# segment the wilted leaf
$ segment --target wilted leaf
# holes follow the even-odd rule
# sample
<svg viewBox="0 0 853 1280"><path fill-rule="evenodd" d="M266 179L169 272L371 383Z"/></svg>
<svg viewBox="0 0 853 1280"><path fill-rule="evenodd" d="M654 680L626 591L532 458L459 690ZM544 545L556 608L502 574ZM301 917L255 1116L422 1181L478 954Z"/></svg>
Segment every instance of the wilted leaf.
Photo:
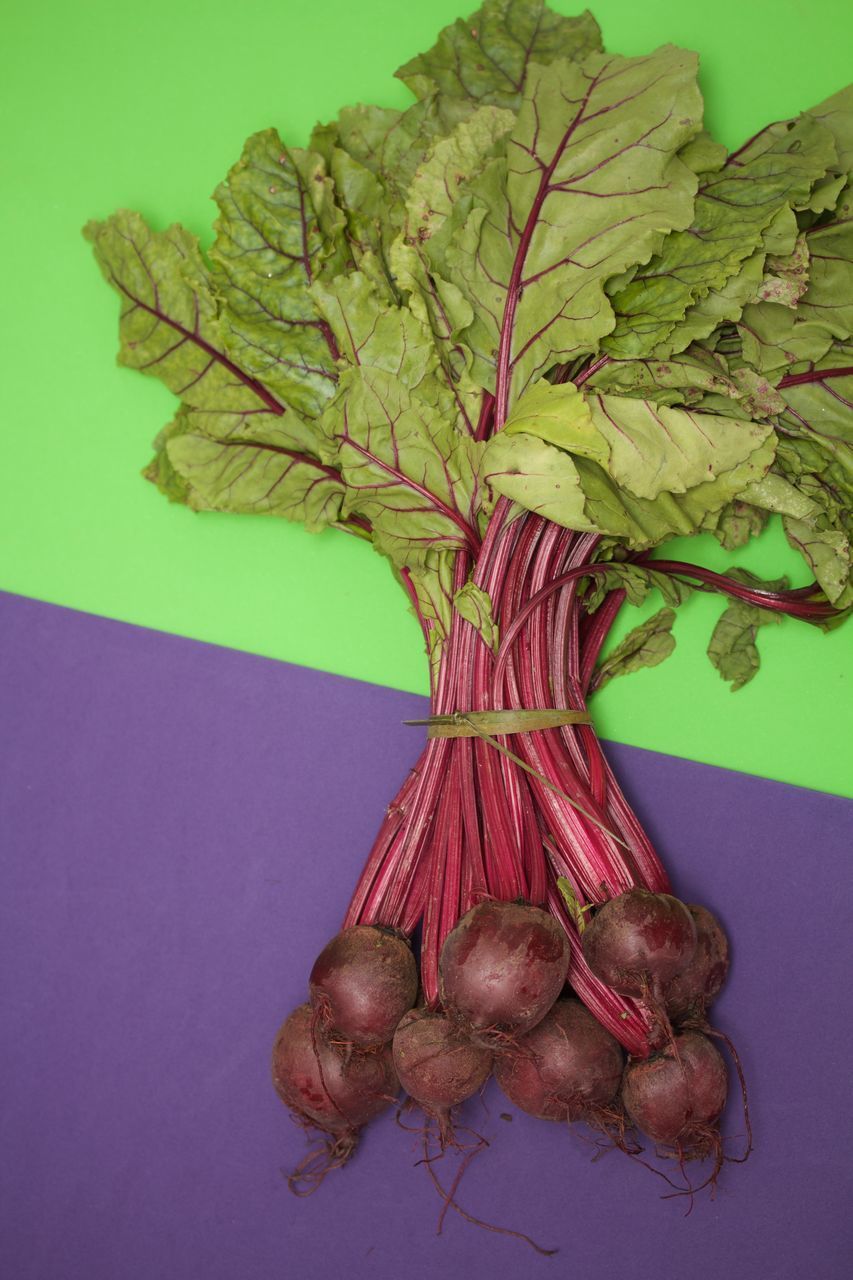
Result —
<svg viewBox="0 0 853 1280"><path fill-rule="evenodd" d="M628 635L596 669L590 685L590 692L596 692L614 678L647 667L656 666L672 653L675 647L675 640L670 631L675 619L674 609L664 608L649 619L635 627Z"/></svg>

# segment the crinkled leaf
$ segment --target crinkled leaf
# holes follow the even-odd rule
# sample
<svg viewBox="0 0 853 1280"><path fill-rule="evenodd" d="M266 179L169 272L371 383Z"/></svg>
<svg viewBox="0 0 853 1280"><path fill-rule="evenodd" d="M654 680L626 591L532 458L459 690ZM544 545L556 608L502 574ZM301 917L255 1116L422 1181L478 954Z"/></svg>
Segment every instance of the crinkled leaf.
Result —
<svg viewBox="0 0 853 1280"><path fill-rule="evenodd" d="M329 415L334 445L329 457L340 469L347 487L344 511L364 516L373 526L375 546L399 564L416 563L427 551L477 547L471 520L471 510L475 488L477 446L470 440L462 440L434 405L414 395L400 378L378 367L362 367L348 373L340 396Z"/></svg>
<svg viewBox="0 0 853 1280"><path fill-rule="evenodd" d="M399 238L392 244L390 259L397 283L411 312L432 337L442 376L454 405L453 410L461 430L474 434L482 400L482 390L470 377L471 353L455 336L461 318L462 325L469 323L472 317L470 306L459 291L444 281L440 293L423 254L423 246Z"/></svg>
<svg viewBox="0 0 853 1280"><path fill-rule="evenodd" d="M652 501L637 498L623 490L617 490L609 476L589 462L579 460L578 465L587 496L587 512L593 528L603 528L606 521L610 526L606 531L625 539L629 545L640 548L656 545L670 535L689 536L701 529L706 519L740 494L746 485L765 474L772 462L775 452L775 438L771 435L743 462L682 494L662 493Z"/></svg>
<svg viewBox="0 0 853 1280"><path fill-rule="evenodd" d="M453 597L453 604L457 611L477 630L487 647L496 653L499 646L499 627L493 616L491 599L487 593L470 579Z"/></svg>
<svg viewBox="0 0 853 1280"><path fill-rule="evenodd" d="M689 345L709 338L721 325L738 320L763 279L764 266L766 255L763 249L757 251L744 261L737 272L718 288L712 288L689 307L683 319L655 353L660 359L668 359L675 352L686 349Z"/></svg>
<svg viewBox="0 0 853 1280"><path fill-rule="evenodd" d="M104 222L90 222L83 232L93 245L101 271L121 297L119 363L158 378L191 407L237 410L266 408L281 414L283 407L259 380L235 363L227 354L216 292L200 253L197 240L178 225L161 233L153 232L138 214L122 210Z"/></svg>
<svg viewBox="0 0 853 1280"><path fill-rule="evenodd" d="M329 281L318 281L312 287L312 296L333 334L343 360L354 367L378 368L393 374L409 389L416 389L435 365L435 352L429 333L408 308L388 305L369 276L358 271Z"/></svg>
<svg viewBox="0 0 853 1280"><path fill-rule="evenodd" d="M583 396L570 384L555 386L544 382L525 395L504 430L488 444L482 474L495 491L564 526L614 535L639 548L654 545L673 533L685 535L695 532L707 517L740 494L742 487L765 474L774 456L775 438L769 424L656 406L639 399L611 396ZM528 429L527 404L540 411L535 418L535 434Z"/></svg>
<svg viewBox="0 0 853 1280"><path fill-rule="evenodd" d="M674 609L666 607L633 629L628 635L596 669L591 682L590 692L596 692L612 679L646 667L656 666L671 654L675 647L675 640L671 632L675 617Z"/></svg>
<svg viewBox="0 0 853 1280"><path fill-rule="evenodd" d="M436 141L414 174L406 198L406 232L409 237L423 241L430 238L451 214L463 187L479 175L496 152L515 122L514 113L494 106L483 106L457 125L451 134Z"/></svg>
<svg viewBox="0 0 853 1280"><path fill-rule="evenodd" d="M761 245L764 232L779 213L807 197L814 183L836 158L831 132L815 121L804 116L792 125L774 125L739 152L734 153L722 168L701 174L692 222L688 228L668 235L661 248L625 287L610 296L616 315L615 329L601 342L604 351L623 358L649 355L660 350L684 316L688 306L722 286L739 271L742 263ZM671 349L678 350L687 345L679 342Z"/></svg>
<svg viewBox="0 0 853 1280"><path fill-rule="evenodd" d="M746 545L750 539L759 535L765 527L769 516L769 512L740 499L736 499L709 517L703 525L704 529L714 535L725 550L732 550Z"/></svg>
<svg viewBox="0 0 853 1280"><path fill-rule="evenodd" d="M744 358L762 372L781 370L802 361L817 361L823 357L835 339L846 339L853 331L853 183L845 188L834 216L830 221L812 226L806 233L809 257L809 286L798 300L795 310L770 301L759 302L745 308L739 328L742 337Z"/></svg>
<svg viewBox="0 0 853 1280"><path fill-rule="evenodd" d="M153 484L167 497L169 501L189 506L196 510L204 509L204 504L200 495L194 494L186 480L175 469L169 457L167 447L169 439L185 430L185 410L180 410L174 420L161 429L154 441L154 456L143 470L142 476Z"/></svg>
<svg viewBox="0 0 853 1280"><path fill-rule="evenodd" d="M390 246L405 224L405 195L416 172L435 142L449 134L476 110L476 104L434 95L403 112L363 105L344 109L335 122L314 129L311 145L324 157L335 184L335 197L344 214L349 244L355 262L391 300L398 297L389 258Z"/></svg>
<svg viewBox="0 0 853 1280"><path fill-rule="evenodd" d="M473 435L481 394L468 375L465 355L443 339L448 336L446 327L440 334L429 328L432 321L438 329L442 323L442 316L434 316L423 300L421 307L391 305L369 277L358 271L329 282L321 281L312 287L312 293L336 340L343 359L355 368L377 368L393 374L410 392L420 388L419 394L433 404L449 423L463 434ZM406 288L416 288L418 281L406 277ZM419 266L416 262L406 264L414 270Z"/></svg>
<svg viewBox="0 0 853 1280"><path fill-rule="evenodd" d="M598 608L608 593L614 590L624 590L629 603L636 606L642 603L652 589L658 590L667 606L679 606L692 592L693 588L686 583L670 575L654 569L626 562L613 561L604 573L596 573L591 579L591 587L584 596L585 607L592 613Z"/></svg>
<svg viewBox="0 0 853 1280"><path fill-rule="evenodd" d="M727 605L715 627L707 650L709 658L722 677L730 682L733 691L740 689L754 677L760 667L760 657L755 641L759 626L781 622L781 614L733 598ZM730 570L728 575L750 584L773 590L780 590L788 586L784 578L774 582L764 582L743 570Z"/></svg>
<svg viewBox="0 0 853 1280"><path fill-rule="evenodd" d="M244 421L239 431L229 415L218 415L214 425L209 416L184 406L158 443L158 451L148 473L168 494L197 510L215 510L239 513L276 515L303 523L311 531L339 521L344 489L339 473L309 453L313 438L311 429L290 413L284 418L262 413ZM216 426L223 433L217 437L208 433ZM180 492L170 493L171 485L180 484Z"/></svg>
<svg viewBox="0 0 853 1280"><path fill-rule="evenodd" d="M642 359L632 360L610 360L585 383L586 390L611 391L646 399L655 404L694 404L710 392L737 399L741 392L736 381L729 373L727 363L721 356L700 346L691 346L688 350L665 360Z"/></svg>
<svg viewBox="0 0 853 1280"><path fill-rule="evenodd" d="M764 377L747 366L734 369L732 376L739 392L740 406L751 418L766 418L776 416L785 409L785 401L775 386Z"/></svg>
<svg viewBox="0 0 853 1280"><path fill-rule="evenodd" d="M786 255L768 255L765 264L765 275L757 292L755 300L769 302L795 309L799 300L808 287L809 277L809 251L807 238L804 232L798 238L793 252Z"/></svg>
<svg viewBox="0 0 853 1280"><path fill-rule="evenodd" d="M828 598L839 607L845 607L853 598L851 583L851 543L853 539L853 422L850 411L853 406L853 374L783 387L786 410L780 417L781 435L773 470L743 493L747 501L781 516L789 541L803 556ZM822 362L828 369L853 368L853 348L835 343ZM821 369L806 372L808 378L820 373Z"/></svg>
<svg viewBox="0 0 853 1280"><path fill-rule="evenodd" d="M420 99L439 89L444 94L507 107L517 107L530 63L546 64L557 58L582 57L601 48L600 30L592 15L587 11L576 17L564 17L550 11L542 0L486 0L485 4L467 20L459 19L441 32L434 47L410 60L395 73Z"/></svg>
<svg viewBox="0 0 853 1280"><path fill-rule="evenodd" d="M640 498L655 499L661 492L682 493L747 459L768 437L772 429L767 424L736 422L728 418L657 405L645 399L594 393L583 394L571 383L554 385L542 381L523 396L508 419L504 435L532 434L570 453L602 464L617 485Z"/></svg>
<svg viewBox="0 0 853 1280"><path fill-rule="evenodd" d="M145 472L170 498L200 509L273 513L304 521L313 529L338 520L344 489L335 470L320 460L318 430L281 405L265 384L238 366L227 352L217 297L193 237L177 226L164 233L152 233L138 215L122 212L103 224L92 224L86 229L104 273L122 297L120 362L161 378L184 402L173 423L158 436L155 458Z"/></svg>
<svg viewBox="0 0 853 1280"><path fill-rule="evenodd" d="M806 560L829 600L838 608L845 608L853 602L853 588L851 584L851 552L850 537L842 529L820 528L815 524L784 516L783 524L788 541Z"/></svg>
<svg viewBox="0 0 853 1280"><path fill-rule="evenodd" d="M837 151L837 171L849 175L853 169L853 85L849 85L809 110L808 114L820 123L832 133Z"/></svg>
<svg viewBox="0 0 853 1280"><path fill-rule="evenodd" d="M450 631L453 609L453 568L456 554L451 550L427 551L416 563L397 568L392 559L392 570L403 579L407 594L415 594L415 611L426 633L426 643L432 682L436 681L445 643Z"/></svg>
<svg viewBox="0 0 853 1280"><path fill-rule="evenodd" d="M281 401L307 417L317 416L334 393L336 378L334 341L307 288L322 273L334 275L347 263L342 216L333 204L331 185L321 158L313 152L286 148L274 129L250 137L240 159L214 194L221 213L215 225L217 233L210 255L214 265L214 282L223 300L222 324L226 349L233 360L268 386Z"/></svg>
<svg viewBox="0 0 853 1280"><path fill-rule="evenodd" d="M604 288L609 278L650 257L667 231L689 224L697 177L677 156L678 149L698 130L701 111L694 56L668 46L649 57L630 59L592 54L581 63L562 61L530 68L518 122L509 139L508 160L494 159L471 189L472 209L445 251L449 276L468 298L476 319L461 336L475 354L474 376L497 394L499 413L549 366L595 348L615 322Z"/></svg>
<svg viewBox="0 0 853 1280"><path fill-rule="evenodd" d="M728 155L727 150L725 146L715 141L707 131L702 130L682 147L679 153L680 159L686 164L698 175L707 175L718 172L725 165Z"/></svg>

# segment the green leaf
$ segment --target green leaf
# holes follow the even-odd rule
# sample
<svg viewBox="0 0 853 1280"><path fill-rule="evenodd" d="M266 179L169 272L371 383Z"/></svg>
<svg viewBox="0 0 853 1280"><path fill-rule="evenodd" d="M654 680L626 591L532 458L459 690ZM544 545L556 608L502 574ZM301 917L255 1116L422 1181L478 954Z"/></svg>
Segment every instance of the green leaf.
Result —
<svg viewBox="0 0 853 1280"><path fill-rule="evenodd" d="M403 581L408 595L414 595L414 608L426 634L426 649L429 662L432 686L435 687L445 643L450 632L453 610L453 584L455 553L449 550L427 551L414 563L398 567L392 559L392 570Z"/></svg>
<svg viewBox="0 0 853 1280"><path fill-rule="evenodd" d="M596 669L590 687L590 692L597 692L612 679L646 667L656 666L671 654L675 647L675 640L670 631L675 619L674 609L666 607L633 629L628 635Z"/></svg>
<svg viewBox="0 0 853 1280"><path fill-rule="evenodd" d="M523 397L504 429L489 443L483 462L483 476L495 491L566 527L613 535L636 547L653 546L669 535L694 533L711 513L720 510L748 484L764 475L773 459L776 441L769 424L658 406L637 398L598 395L582 396L573 385L540 383Z"/></svg>
<svg viewBox="0 0 853 1280"><path fill-rule="evenodd" d="M360 272L353 272L328 282L321 279L312 286L312 296L333 334L342 359L354 368L367 367L385 370L401 380L411 390L419 386L436 365L434 346L429 333L408 308L389 305L370 277Z"/></svg>
<svg viewBox="0 0 853 1280"><path fill-rule="evenodd" d="M478 541L472 520L478 448L473 441L460 438L435 405L413 394L401 378L378 367L361 367L349 372L329 420L333 449L327 456L341 471L347 487L344 512L365 517L373 526L375 546L399 565L417 563L428 551L469 548L475 550Z"/></svg>
<svg viewBox="0 0 853 1280"><path fill-rule="evenodd" d="M781 370L803 361L818 361L826 354L834 340L845 340L853 331L853 184L848 184L842 194L834 217L827 222L814 225L805 232L809 258L809 286L798 300L795 309L768 300L745 307L739 329L742 338L744 358L762 372Z"/></svg>
<svg viewBox="0 0 853 1280"><path fill-rule="evenodd" d="M777 389L767 379L747 366L733 370L733 378L740 394L740 407L753 419L774 417L785 410L785 400Z"/></svg>
<svg viewBox="0 0 853 1280"><path fill-rule="evenodd" d="M422 244L411 244L399 238L392 245L390 259L397 284L412 314L432 337L436 356L441 368L441 374L453 404L449 412L457 419L460 430L474 434L482 400L482 390L470 377L471 353L456 336L458 329L470 323L472 316L470 306L460 292L447 282L443 282L440 292L425 260Z"/></svg>
<svg viewBox="0 0 853 1280"><path fill-rule="evenodd" d="M624 288L610 295L616 315L616 327L602 342L603 350L621 358L669 354L665 347L688 307L724 286L762 243L764 233L778 215L809 196L814 181L823 176L836 157L831 133L816 121L803 116L797 123L773 125L740 151L734 153L723 167L701 174L692 222L688 228L668 235L661 248ZM668 349L681 350L687 344L679 340ZM695 331L691 337L706 335Z"/></svg>
<svg viewBox="0 0 853 1280"><path fill-rule="evenodd" d="M500 644L499 629L493 616L491 599L488 594L470 579L453 597L453 604L458 613L475 628L488 648L496 653Z"/></svg>
<svg viewBox="0 0 853 1280"><path fill-rule="evenodd" d="M768 512L741 499L736 499L708 518L703 527L714 535L724 549L731 550L744 546L754 537L758 536L766 526L768 518Z"/></svg>
<svg viewBox="0 0 853 1280"><path fill-rule="evenodd" d="M785 517L783 523L787 539L794 548L800 552L811 568L817 581L832 604L839 608L845 608L853 602L853 588L851 584L851 542L846 530L819 528L817 524Z"/></svg>
<svg viewBox="0 0 853 1280"><path fill-rule="evenodd" d="M546 67L531 64L517 124L508 141L508 160L494 159L470 188L471 209L445 249L447 275L469 300L476 319L460 336L474 354L473 376L498 396L499 426L506 406L551 365L594 350L615 321L604 287L611 277L646 259L659 247L664 234L691 221L696 176L675 154L698 130L701 113L694 56L668 46L649 57L630 59L592 54L581 63L560 60Z"/></svg>
<svg viewBox="0 0 853 1280"><path fill-rule="evenodd" d="M611 360L584 383L586 390L614 391L626 395L637 396L657 404L696 404L708 393L715 393L737 399L740 394L738 384L729 373L727 363L720 355L694 344L683 352L664 360L645 359L629 360Z"/></svg>
<svg viewBox="0 0 853 1280"><path fill-rule="evenodd" d="M579 57L601 49L600 31L592 15L586 12L574 18L563 17L550 11L542 0L486 0L485 4L467 20L459 19L441 32L434 48L410 60L395 73L420 99L439 89L444 94L512 108L517 107L530 63L546 64L558 58Z"/></svg>
<svg viewBox="0 0 853 1280"><path fill-rule="evenodd" d="M628 603L637 606L645 600L650 590L657 589L666 604L675 607L684 602L692 592L692 587L670 575L647 567L625 562L613 561L605 573L596 573L591 580L592 586L584 596L584 605L591 613L596 610L610 591L624 589Z"/></svg>
<svg viewBox="0 0 853 1280"><path fill-rule="evenodd" d="M728 603L714 629L707 651L712 664L724 679L730 682L733 691L740 689L754 677L760 667L760 657L755 641L759 626L781 622L781 615L771 610L763 609L736 599ZM772 582L764 582L743 570L728 570L729 575L750 584L773 590L781 590L787 586L785 578Z"/></svg>
<svg viewBox="0 0 853 1280"><path fill-rule="evenodd" d="M765 264L765 274L754 300L760 302L770 302L796 310L798 302L808 287L810 254L806 234L800 234L797 239L793 252L786 255L768 255Z"/></svg>
<svg viewBox="0 0 853 1280"><path fill-rule="evenodd" d="M312 532L340 522L344 485L338 472L312 454L317 433L292 413L283 418L270 414L244 415L208 414L184 406L156 443L157 453L146 474L172 499L182 501L195 510L215 510L235 513L273 515L301 522Z"/></svg>
<svg viewBox="0 0 853 1280"><path fill-rule="evenodd" d="M443 224L452 212L464 187L480 174L488 162L501 148L507 134L516 122L512 112L492 106L482 106L467 119L460 122L449 136L438 138L414 174L406 196L406 233L411 238L423 241L429 239Z"/></svg>
<svg viewBox="0 0 853 1280"><path fill-rule="evenodd" d="M224 302L222 318L224 340L229 356L249 373L263 381L281 401L307 417L317 416L335 391L337 352L329 331L307 289L320 274L335 275L347 262L342 216L333 204L331 183L321 157L311 152L286 148L272 128L248 139L241 158L214 194L220 211L210 256L214 264L214 283Z"/></svg>
<svg viewBox="0 0 853 1280"><path fill-rule="evenodd" d="M747 459L769 436L771 428L765 424L737 422L717 415L699 414L683 409L655 405L645 399L594 393L582 394L572 383L553 385L543 381L523 396L506 422L505 435L532 434L576 456L588 458L604 466L617 485L640 498L655 499L661 492L682 493Z"/></svg>
<svg viewBox="0 0 853 1280"><path fill-rule="evenodd" d="M177 225L160 234L151 230L137 213L122 210L104 222L90 222L83 232L93 245L99 268L121 298L119 363L159 379L190 406L240 411L251 409L284 413L284 408L264 384L233 362L227 353L216 292L200 253L196 238Z"/></svg>
<svg viewBox="0 0 853 1280"><path fill-rule="evenodd" d="M389 298L399 300L389 258L391 245L404 226L406 194L417 170L436 141L446 136L476 111L476 104L433 95L403 112L364 105L344 109L334 123L314 129L311 145L323 156L335 183L335 198L344 215L348 241L354 262Z"/></svg>
<svg viewBox="0 0 853 1280"><path fill-rule="evenodd" d="M821 102L823 103L809 110L808 114L831 132L835 142L837 153L836 169L839 173L850 174L853 169L853 85L849 85Z"/></svg>

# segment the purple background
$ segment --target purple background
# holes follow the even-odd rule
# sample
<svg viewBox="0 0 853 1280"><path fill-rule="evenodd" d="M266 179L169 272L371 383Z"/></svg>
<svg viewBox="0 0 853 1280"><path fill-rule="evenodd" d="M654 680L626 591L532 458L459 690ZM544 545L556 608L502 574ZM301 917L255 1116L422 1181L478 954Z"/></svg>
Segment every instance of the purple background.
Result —
<svg viewBox="0 0 853 1280"><path fill-rule="evenodd" d="M435 1235L439 1203L417 1158L416 1140L386 1115L370 1129L354 1162L307 1200L292 1198L280 1173L300 1160L305 1142L270 1089L267 1060L277 1024L302 999L312 958L336 928L381 812L419 749L418 732L399 723L424 707L419 698L0 594L0 723L4 743L0 779L2 1030L0 1093L0 1274L21 1280L112 1280L373 1277L564 1275L574 1277L836 1277L847 1273L851 1252L850 832L851 802L625 747L608 751L685 896L717 909L734 939L734 968L717 1018L739 1046L749 1080L757 1149L747 1166L727 1165L715 1199L703 1192L688 1218L683 1201L661 1201L659 1180L615 1152L595 1163L580 1135L515 1114L492 1088L467 1114L493 1144L469 1168L460 1198L468 1209L561 1249L555 1259L541 1259L519 1242L488 1235L449 1215L442 1238Z"/></svg>

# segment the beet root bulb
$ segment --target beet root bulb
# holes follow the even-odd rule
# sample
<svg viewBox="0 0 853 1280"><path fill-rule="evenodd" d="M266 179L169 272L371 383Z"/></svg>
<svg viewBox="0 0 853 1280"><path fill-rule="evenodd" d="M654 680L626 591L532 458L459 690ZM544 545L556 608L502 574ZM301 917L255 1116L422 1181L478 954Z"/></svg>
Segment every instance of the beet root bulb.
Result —
<svg viewBox="0 0 853 1280"><path fill-rule="evenodd" d="M566 980L570 951L569 939L555 918L533 906L510 902L487 901L477 905L460 920L444 941L439 964L441 996L446 1012L475 1037L498 1040L523 1034L540 1022L559 995Z"/></svg>
<svg viewBox="0 0 853 1280"><path fill-rule="evenodd" d="M408 942L393 931L373 926L357 925L342 931L329 942L316 959L309 978L310 1000L319 1013L325 1029L335 1039L364 1048L390 1041L401 1018L414 1004L418 986L417 967Z"/></svg>
<svg viewBox="0 0 853 1280"><path fill-rule="evenodd" d="M456 1023L440 1013L418 1008L405 1014L394 1036L393 1047L394 1066L401 1085L411 1099L438 1122L443 1144L451 1138L450 1111L470 1097L485 1083L492 1070L492 1055L490 1050L466 1038Z"/></svg>
<svg viewBox="0 0 853 1280"><path fill-rule="evenodd" d="M559 999L535 1028L518 1040L517 1045L497 1057L494 1072L497 1082L510 1101L527 1113L538 1118L556 1121L592 1120L612 1102L618 1092L623 1073L624 1055L619 1043L577 999Z"/></svg>
<svg viewBox="0 0 853 1280"><path fill-rule="evenodd" d="M665 990L666 1012L672 1021L678 1023L688 1019L703 1021L707 1010L718 995L725 981L729 966L729 950L727 938L716 918L703 906L692 904L687 907L697 928L697 944L692 960L670 981Z"/></svg>
<svg viewBox="0 0 853 1280"><path fill-rule="evenodd" d="M274 1087L282 1100L302 1122L331 1134L354 1138L361 1127L391 1104L400 1092L389 1045L369 1052L343 1051L328 1041L310 1004L304 1003L294 1010L279 1030L273 1049L272 1070Z"/></svg>
<svg viewBox="0 0 853 1280"><path fill-rule="evenodd" d="M685 905L670 895L634 888L604 903L584 931L582 941L584 956L589 967L596 976L619 994L632 997L661 999L663 990L690 962L697 946L697 929L693 918Z"/></svg>
<svg viewBox="0 0 853 1280"><path fill-rule="evenodd" d="M655 1142L673 1148L684 1158L699 1158L721 1150L717 1125L727 1098L727 1074L724 1060L710 1040L700 1032L686 1031L679 1035L660 1052L647 1059L630 1063L625 1073L622 1090L622 1100L628 1115L639 1130Z"/></svg>

